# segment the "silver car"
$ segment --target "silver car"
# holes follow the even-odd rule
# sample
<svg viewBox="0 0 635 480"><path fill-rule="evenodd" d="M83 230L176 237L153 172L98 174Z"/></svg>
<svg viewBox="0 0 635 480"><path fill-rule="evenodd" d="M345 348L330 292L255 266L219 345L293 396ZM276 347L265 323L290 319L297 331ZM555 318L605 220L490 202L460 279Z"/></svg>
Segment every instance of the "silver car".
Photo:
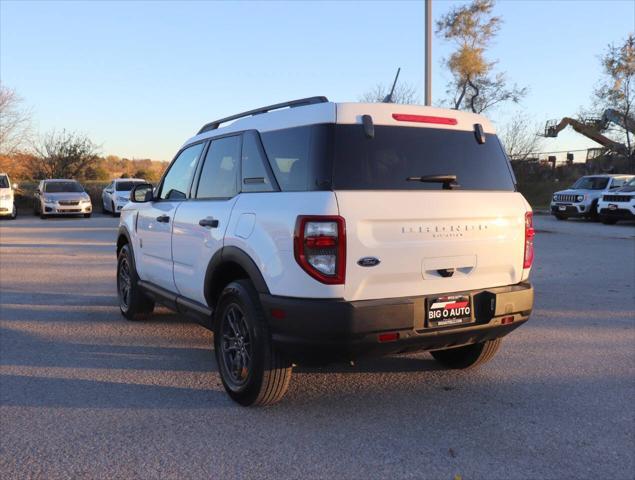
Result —
<svg viewBox="0 0 635 480"><path fill-rule="evenodd" d="M43 219L55 215L81 214L85 217L90 217L92 212L92 204L89 196L80 183L74 180L66 179L48 179L40 182L34 196L34 214L39 215Z"/></svg>

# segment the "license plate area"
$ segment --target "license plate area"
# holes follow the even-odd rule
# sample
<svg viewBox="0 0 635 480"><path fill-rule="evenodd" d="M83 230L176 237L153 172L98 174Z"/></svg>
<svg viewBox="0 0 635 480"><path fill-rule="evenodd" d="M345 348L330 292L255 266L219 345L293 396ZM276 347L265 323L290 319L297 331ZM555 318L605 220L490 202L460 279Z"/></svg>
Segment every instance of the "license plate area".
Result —
<svg viewBox="0 0 635 480"><path fill-rule="evenodd" d="M559 207L558 205L558 210L561 211L566 211L567 207L564 205L560 205Z"/></svg>
<svg viewBox="0 0 635 480"><path fill-rule="evenodd" d="M430 328L462 325L474 322L473 312L471 297L468 295L454 295L450 296L433 297L426 300L426 327Z"/></svg>
<svg viewBox="0 0 635 480"><path fill-rule="evenodd" d="M618 206L615 204L609 204L608 206L609 210L617 210Z"/></svg>

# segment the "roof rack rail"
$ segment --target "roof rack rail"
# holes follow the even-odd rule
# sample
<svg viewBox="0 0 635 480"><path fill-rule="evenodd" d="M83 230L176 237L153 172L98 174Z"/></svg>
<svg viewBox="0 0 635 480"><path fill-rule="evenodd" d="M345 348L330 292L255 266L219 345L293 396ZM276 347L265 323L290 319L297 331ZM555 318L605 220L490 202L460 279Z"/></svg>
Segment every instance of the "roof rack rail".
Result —
<svg viewBox="0 0 635 480"><path fill-rule="evenodd" d="M270 111L285 108L292 108L296 107L329 102L326 96L315 96L314 97L310 97L276 104L263 107L237 114L214 121L206 124L198 131L197 135L198 135L207 131L218 129L220 124L241 118L255 115L270 112Z"/></svg>

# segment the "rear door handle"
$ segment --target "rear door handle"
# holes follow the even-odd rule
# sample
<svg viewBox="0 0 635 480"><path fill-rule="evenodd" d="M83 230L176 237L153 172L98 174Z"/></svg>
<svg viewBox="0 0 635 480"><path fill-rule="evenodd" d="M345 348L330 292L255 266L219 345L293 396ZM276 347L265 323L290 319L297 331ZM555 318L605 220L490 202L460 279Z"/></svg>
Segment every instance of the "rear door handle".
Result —
<svg viewBox="0 0 635 480"><path fill-rule="evenodd" d="M156 219L157 222L165 223L169 223L170 219L171 218L167 215L163 215L156 217Z"/></svg>
<svg viewBox="0 0 635 480"><path fill-rule="evenodd" d="M217 228L219 225L219 221L210 217L209 217L202 219L199 221L199 225L205 227L213 228Z"/></svg>

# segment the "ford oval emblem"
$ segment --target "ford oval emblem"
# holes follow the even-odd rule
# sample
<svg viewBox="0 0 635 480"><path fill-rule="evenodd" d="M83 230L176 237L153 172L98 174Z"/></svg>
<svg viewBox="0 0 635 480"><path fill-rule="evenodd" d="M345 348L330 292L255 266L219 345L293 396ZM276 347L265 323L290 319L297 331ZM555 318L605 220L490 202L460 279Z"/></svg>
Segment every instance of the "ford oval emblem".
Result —
<svg viewBox="0 0 635 480"><path fill-rule="evenodd" d="M372 267L377 265L381 262L378 258L372 257L364 257L360 259L359 259L357 263L359 266L366 267Z"/></svg>

